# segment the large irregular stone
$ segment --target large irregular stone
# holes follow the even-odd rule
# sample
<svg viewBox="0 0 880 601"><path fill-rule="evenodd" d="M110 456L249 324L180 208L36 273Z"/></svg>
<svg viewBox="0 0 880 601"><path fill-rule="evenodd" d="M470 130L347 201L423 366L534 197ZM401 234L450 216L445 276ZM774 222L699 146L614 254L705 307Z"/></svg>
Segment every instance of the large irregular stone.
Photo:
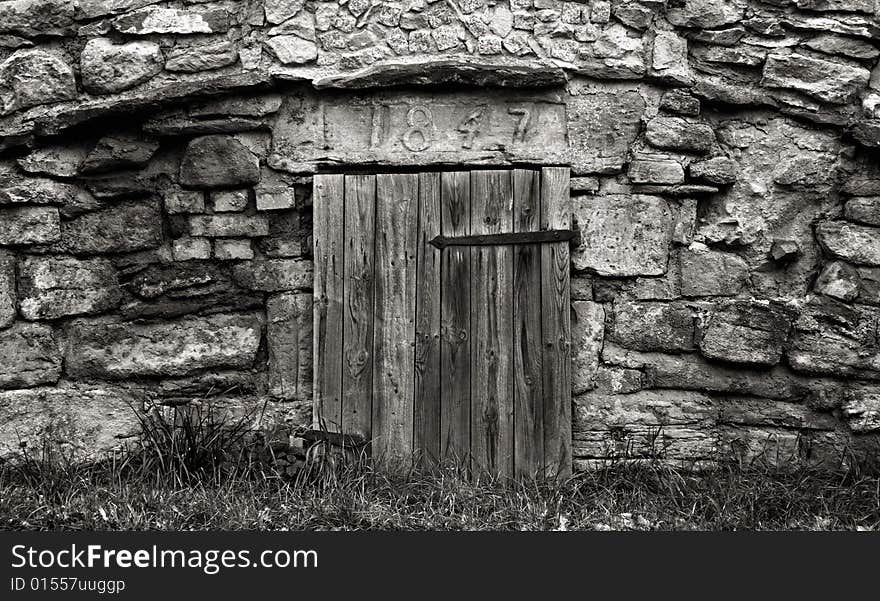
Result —
<svg viewBox="0 0 880 601"><path fill-rule="evenodd" d="M18 165L27 173L36 174L42 174L64 178L72 177L76 175L80 166L88 153L90 146L79 140L72 140L64 144L38 147L26 156L17 160Z"/></svg>
<svg viewBox="0 0 880 601"><path fill-rule="evenodd" d="M165 69L174 72L187 72L191 73L222 68L237 63L239 56L238 51L233 43L226 40L216 42L176 47L167 54L165 64Z"/></svg>
<svg viewBox="0 0 880 601"><path fill-rule="evenodd" d="M269 259L238 264L233 269L234 280L241 286L249 289L270 292L309 290L313 284L313 265L311 261L302 259Z"/></svg>
<svg viewBox="0 0 880 601"><path fill-rule="evenodd" d="M567 80L565 70L543 62L511 64L500 64L496 61L491 62L469 57L441 58L431 56L403 61L384 61L354 72L329 75L314 80L313 84L317 89L328 88L361 89L368 88L381 88L405 85L426 85L430 86L453 85L463 85L475 87L542 87L563 85Z"/></svg>
<svg viewBox="0 0 880 601"><path fill-rule="evenodd" d="M312 299L310 294L296 293L286 293L271 297L266 306L267 318L268 368L269 393L274 397L289 400L310 400L312 396Z"/></svg>
<svg viewBox="0 0 880 601"><path fill-rule="evenodd" d="M691 297L710 296L735 296L746 286L749 276L748 265L742 258L732 253L711 250L700 244L695 243L686 249L682 249L679 256L679 265L681 281L681 292L683 296Z"/></svg>
<svg viewBox="0 0 880 601"><path fill-rule="evenodd" d="M146 140L133 133L108 134L100 139L86 157L80 168L80 173L95 173L121 169L130 169L144 167L159 148L159 143L154 140Z"/></svg>
<svg viewBox="0 0 880 601"><path fill-rule="evenodd" d="M81 69L83 85L88 92L96 94L111 94L131 88L150 79L163 69L163 57L159 46L156 42L141 41L131 42L118 45L107 39L97 38L88 41L81 55Z"/></svg>
<svg viewBox="0 0 880 601"><path fill-rule="evenodd" d="M38 454L45 444L77 462L104 458L107 452L120 448L128 441L136 443L141 430L140 413L146 399L142 392L116 387L66 383L55 387L42 387L25 390L0 391L0 457L9 458L24 451Z"/></svg>
<svg viewBox="0 0 880 601"><path fill-rule="evenodd" d="M870 391L864 390L855 390L846 392L846 398L841 407L841 412L849 427L854 432L863 433L880 431L880 392L875 389Z"/></svg>
<svg viewBox="0 0 880 601"><path fill-rule="evenodd" d="M5 328L12 324L16 316L16 287L15 264L14 256L7 252L0 251L0 329Z"/></svg>
<svg viewBox="0 0 880 601"><path fill-rule="evenodd" d="M867 60L872 60L880 56L880 51L871 43L858 39L827 34L818 36L807 41L805 45L812 49L829 54L836 54L856 59Z"/></svg>
<svg viewBox="0 0 880 601"><path fill-rule="evenodd" d="M49 243L57 241L61 235L59 210L54 207L17 207L15 208L0 208L0 245L25 245Z"/></svg>
<svg viewBox="0 0 880 601"><path fill-rule="evenodd" d="M21 261L19 269L19 288L20 310L23 317L30 320L53 319L68 316L100 313L115 308L121 301L122 293L118 283L115 269L110 261L103 259L80 260L70 257L30 257Z"/></svg>
<svg viewBox="0 0 880 601"><path fill-rule="evenodd" d="M162 217L157 202L129 202L114 205L102 210L85 214L62 223L60 249L71 254L82 255L102 253L118 253L145 250L157 247L162 242Z"/></svg>
<svg viewBox="0 0 880 601"><path fill-rule="evenodd" d="M78 19L90 19L123 13L161 2L163 0L80 0L77 4L77 10L76 15Z"/></svg>
<svg viewBox="0 0 880 601"><path fill-rule="evenodd" d="M137 324L117 323L79 323L72 326L69 333L70 339L65 359L70 376L121 379L145 376L163 376L186 375L203 369L224 368L248 369L253 366L261 336L261 321L258 315L245 314L241 315L218 315L207 317L189 317L170 322Z"/></svg>
<svg viewBox="0 0 880 601"><path fill-rule="evenodd" d="M576 398L573 426L573 453L574 457L617 458L625 459L662 457L663 461L678 460L690 461L717 457L716 442L712 428L717 409L713 400L707 395L694 392L662 390L638 391L625 395L608 394L597 390Z"/></svg>
<svg viewBox="0 0 880 601"><path fill-rule="evenodd" d="M793 89L823 101L835 104L846 103L861 89L867 86L871 74L867 69L799 54L769 54L764 67L762 84L769 87Z"/></svg>
<svg viewBox="0 0 880 601"><path fill-rule="evenodd" d="M853 198L847 201L844 207L844 214L847 220L869 225L880 226L880 197L876 196L870 197L859 197Z"/></svg>
<svg viewBox="0 0 880 601"><path fill-rule="evenodd" d="M230 187L246 187L257 183L260 178L259 160L238 140L229 136L213 135L196 138L189 143L180 166L180 181L182 185L195 188Z"/></svg>
<svg viewBox="0 0 880 601"><path fill-rule="evenodd" d="M729 158L719 156L704 161L694 162L689 165L689 172L692 178L700 179L713 184L723 185L730 184L736 181L738 168L735 162Z"/></svg>
<svg viewBox="0 0 880 601"><path fill-rule="evenodd" d="M879 310L865 307L852 307L831 301L811 303L795 322L794 333L787 355L789 364L796 370L813 374L826 374L839 377L846 376L867 379L880 379L880 343L877 338Z"/></svg>
<svg viewBox="0 0 880 601"><path fill-rule="evenodd" d="M153 34L195 34L222 33L229 29L229 16L226 10L219 8L196 10L148 7L115 18L112 23L115 30L124 34L142 35Z"/></svg>
<svg viewBox="0 0 880 601"><path fill-rule="evenodd" d="M714 131L709 125L698 123L692 123L681 117L666 117L660 116L652 119L647 123L646 138L651 145L658 148L703 153L711 149L715 139Z"/></svg>
<svg viewBox="0 0 880 601"><path fill-rule="evenodd" d="M0 2L0 33L13 33L29 37L44 35L58 36L73 33L74 25L74 9L75 3L68 0L12 0Z"/></svg>
<svg viewBox="0 0 880 601"><path fill-rule="evenodd" d="M571 303L572 309L571 331L572 339L571 351L572 357L572 392L575 396L595 387L595 382L599 365L599 358L604 335L605 310L601 304L588 301L575 301Z"/></svg>
<svg viewBox="0 0 880 601"><path fill-rule="evenodd" d="M666 16L671 24L681 27L688 27L698 29L714 29L737 23L743 19L745 12L745 3L741 0L686 0L678 2L671 3L667 10Z"/></svg>
<svg viewBox="0 0 880 601"><path fill-rule="evenodd" d="M646 107L645 101L636 90L628 90L616 92L586 90L568 99L567 108L568 130L572 156L572 169L575 174L596 173L619 173L626 161L630 145L636 140L641 128L641 119Z"/></svg>
<svg viewBox="0 0 880 601"><path fill-rule="evenodd" d="M691 82L690 69L688 63L688 49L686 40L674 32L658 31L655 36L652 57L652 69L657 76L677 82L686 83Z"/></svg>
<svg viewBox="0 0 880 601"><path fill-rule="evenodd" d="M694 349L694 312L688 307L678 303L648 302L630 302L616 301L614 305L614 313L613 324L608 334L608 339L626 348L644 351L689 351Z"/></svg>
<svg viewBox="0 0 880 601"><path fill-rule="evenodd" d="M632 161L629 166L628 172L628 176L633 183L642 184L655 184L672 185L681 183L685 180L684 171L681 163L672 159L652 160L637 159Z"/></svg>
<svg viewBox="0 0 880 601"><path fill-rule="evenodd" d="M642 195L606 195L593 197L584 196L573 198L573 212L581 233L581 244L573 251L572 259L575 270L591 270L601 275L613 276L660 275L666 272L673 228L673 215L666 201L658 197Z"/></svg>
<svg viewBox="0 0 880 601"><path fill-rule="evenodd" d="M314 41L306 40L294 35L282 35L271 38L265 43L274 56L283 64L300 64L309 62L317 59L317 46Z"/></svg>
<svg viewBox="0 0 880 601"><path fill-rule="evenodd" d="M241 214L216 214L193 216L189 218L189 232L192 236L203 237L261 237L269 234L269 219L264 215L256 215L248 216Z"/></svg>
<svg viewBox="0 0 880 601"><path fill-rule="evenodd" d="M874 266L880 266L880 228L857 225L841 221L826 221L819 224L816 228L817 239L824 249L833 256L853 263Z"/></svg>
<svg viewBox="0 0 880 601"><path fill-rule="evenodd" d="M88 199L92 195L75 185L40 177L32 177L30 178L15 178L0 184L0 205L47 205L76 206L94 203L94 199Z"/></svg>
<svg viewBox="0 0 880 601"><path fill-rule="evenodd" d="M700 349L703 355L710 358L739 363L766 365L770 366L779 363L791 328L791 321L788 315L779 307L766 303L743 301L729 301L719 305L711 314L704 328L700 342Z"/></svg>
<svg viewBox="0 0 880 601"><path fill-rule="evenodd" d="M57 55L38 49L23 49L16 51L0 64L0 115L7 114L20 109L72 99L76 97L76 86L72 69Z"/></svg>
<svg viewBox="0 0 880 601"><path fill-rule="evenodd" d="M51 384L60 380L62 365L61 354L51 328L45 325L19 322L8 328L0 331L0 389L19 388L28 388L44 384Z"/></svg>
<svg viewBox="0 0 880 601"><path fill-rule="evenodd" d="M263 5L267 22L271 24L279 24L297 15L302 9L306 0L265 0Z"/></svg>
<svg viewBox="0 0 880 601"><path fill-rule="evenodd" d="M759 370L740 365L735 367L711 362L697 354L670 354L655 352L642 352L623 348L607 340L603 347L602 356L603 363L645 371L645 387L693 390L717 393L744 395L793 402L814 402L826 395L832 397L827 406L834 406L842 393L839 381L811 379L796 375L782 366Z"/></svg>
<svg viewBox="0 0 880 601"><path fill-rule="evenodd" d="M124 287L137 297L123 304L117 312L127 319L167 319L198 312L203 313L238 312L263 308L265 303L262 294L244 291L237 287L226 270L220 268L217 264L205 261L177 261L169 264L152 265L137 274L129 281L124 283Z"/></svg>
<svg viewBox="0 0 880 601"><path fill-rule="evenodd" d="M859 296L861 283L860 275L857 269L842 261L834 261L825 266L817 278L814 288L818 293L847 302L852 302Z"/></svg>

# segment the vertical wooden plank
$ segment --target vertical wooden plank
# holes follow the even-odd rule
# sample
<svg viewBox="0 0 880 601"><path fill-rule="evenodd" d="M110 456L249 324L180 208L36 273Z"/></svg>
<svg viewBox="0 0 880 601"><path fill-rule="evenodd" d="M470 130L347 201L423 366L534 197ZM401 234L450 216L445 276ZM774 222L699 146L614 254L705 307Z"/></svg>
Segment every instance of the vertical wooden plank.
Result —
<svg viewBox="0 0 880 601"><path fill-rule="evenodd" d="M502 477L513 477L514 447L513 417L514 411L512 356L513 281L512 248L505 246L483 246L471 248L472 268L472 302L471 329L473 342L471 372L471 448L476 470L484 470ZM509 171L476 171L471 174L471 230L474 235L511 232L513 223L511 175Z"/></svg>
<svg viewBox="0 0 880 601"><path fill-rule="evenodd" d="M470 261L471 249L466 247L448 247L443 251L441 263L441 300L442 306L441 329L442 333L441 348L441 459L457 462L468 460L470 452L471 407L470 336ZM470 235L470 174L466 172L446 172L441 175L441 233L446 236Z"/></svg>
<svg viewBox="0 0 880 601"><path fill-rule="evenodd" d="M440 173L421 173L419 177L419 213L418 222L416 280L415 368L414 425L414 449L424 466L436 463L440 456L440 428L441 416L440 393L440 339L441 295L440 274L441 252L429 244L430 240L440 234Z"/></svg>
<svg viewBox="0 0 880 601"><path fill-rule="evenodd" d="M571 389L570 324L570 266L568 242L542 245L542 322L544 349L543 361L544 373L544 441L545 469L548 476L568 476L571 471ZM541 229L567 229L571 227L571 203L569 189L569 168L542 168L541 197Z"/></svg>
<svg viewBox="0 0 880 601"><path fill-rule="evenodd" d="M373 453L375 458L390 465L405 462L412 456L413 447L415 300L416 247L418 212L418 176L414 174L381 174L376 176L376 274L374 323L375 338L374 342L375 358L373 388Z"/></svg>
<svg viewBox="0 0 880 601"><path fill-rule="evenodd" d="M541 316L541 256L540 245L518 245L513 248L514 260L513 288L514 298L513 362L514 366L514 424L515 472L517 476L533 477L539 473L543 474L543 397L542 366ZM513 170L514 217L514 232L538 231L540 227L540 173L532 170Z"/></svg>
<svg viewBox="0 0 880 601"><path fill-rule="evenodd" d="M314 311L313 317L314 341L314 412L314 428L325 426L329 431L340 432L342 428L342 399L341 395L343 352L342 344L343 338L342 316L343 310L344 247L343 234L344 194L344 176L318 174L313 179Z"/></svg>
<svg viewBox="0 0 880 601"><path fill-rule="evenodd" d="M373 362L373 316L375 271L374 262L375 208L375 176L365 175L345 175L345 215L344 219L345 255L345 279L343 333L344 346L342 420L344 432L360 435L369 440L372 434L371 425L371 409Z"/></svg>

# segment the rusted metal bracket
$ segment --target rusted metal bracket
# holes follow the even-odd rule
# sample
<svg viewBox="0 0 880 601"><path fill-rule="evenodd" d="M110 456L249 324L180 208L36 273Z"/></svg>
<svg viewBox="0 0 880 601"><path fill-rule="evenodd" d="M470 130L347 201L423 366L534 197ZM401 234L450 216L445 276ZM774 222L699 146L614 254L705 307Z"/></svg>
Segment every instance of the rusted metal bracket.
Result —
<svg viewBox="0 0 880 601"><path fill-rule="evenodd" d="M576 237L575 230L546 230L544 231L475 235L448 237L439 235L431 240L430 244L441 250L449 246L479 246L516 245L550 243L569 241Z"/></svg>

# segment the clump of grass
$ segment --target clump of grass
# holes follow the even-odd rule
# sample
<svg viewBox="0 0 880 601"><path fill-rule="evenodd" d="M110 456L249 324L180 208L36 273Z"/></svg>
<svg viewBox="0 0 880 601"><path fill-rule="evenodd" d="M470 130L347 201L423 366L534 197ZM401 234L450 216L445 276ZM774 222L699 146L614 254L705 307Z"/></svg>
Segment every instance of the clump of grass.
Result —
<svg viewBox="0 0 880 601"><path fill-rule="evenodd" d="M72 462L47 447L34 455L0 465L0 529L57 530L201 530L206 529L315 530L618 530L685 530L880 529L880 476L854 471L824 472L804 467L785 471L759 465L722 464L716 469L694 472L654 460L636 464L617 462L558 481L527 480L507 482L485 477L468 479L463 465L450 465L430 470L376 470L357 453L342 462L328 445L313 448L311 461L293 477L285 477L264 460L272 446L264 439L254 436L242 423L218 423L207 415L181 413L173 422L145 421L145 438L142 447L88 464Z"/></svg>

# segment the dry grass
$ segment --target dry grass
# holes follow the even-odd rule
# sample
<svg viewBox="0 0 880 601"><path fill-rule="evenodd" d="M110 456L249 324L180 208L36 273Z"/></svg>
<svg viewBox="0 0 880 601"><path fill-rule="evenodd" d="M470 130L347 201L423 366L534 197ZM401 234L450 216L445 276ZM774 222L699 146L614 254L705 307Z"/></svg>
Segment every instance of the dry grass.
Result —
<svg viewBox="0 0 880 601"><path fill-rule="evenodd" d="M880 530L880 476L852 471L838 474L804 469L781 471L759 466L729 465L704 473L677 469L658 461L637 465L618 463L560 481L500 482L485 478L470 482L456 466L428 473L414 471L378 472L359 460L342 465L326 459L313 462L295 478L282 478L264 461L257 461L270 446L250 439L243 425L218 424L204 415L186 413L172 424L153 420L144 421L145 438L138 450L86 465L66 460L45 448L18 461L0 464L0 529L55 530L521 530L864 530Z"/></svg>
<svg viewBox="0 0 880 601"><path fill-rule="evenodd" d="M466 482L453 470L433 474L405 473L386 475L362 466L345 467L332 478L306 473L289 482L260 468L174 477L145 463L112 463L78 466L33 461L0 467L0 528L42 530L201 530L205 529L314 530L586 530L626 529L649 530L684 529L717 530L846 529L875 530L880 528L880 478L804 471L778 472L755 468L727 468L700 474L689 473L658 465L618 465L579 475L560 483L523 482L512 486L489 480Z"/></svg>

